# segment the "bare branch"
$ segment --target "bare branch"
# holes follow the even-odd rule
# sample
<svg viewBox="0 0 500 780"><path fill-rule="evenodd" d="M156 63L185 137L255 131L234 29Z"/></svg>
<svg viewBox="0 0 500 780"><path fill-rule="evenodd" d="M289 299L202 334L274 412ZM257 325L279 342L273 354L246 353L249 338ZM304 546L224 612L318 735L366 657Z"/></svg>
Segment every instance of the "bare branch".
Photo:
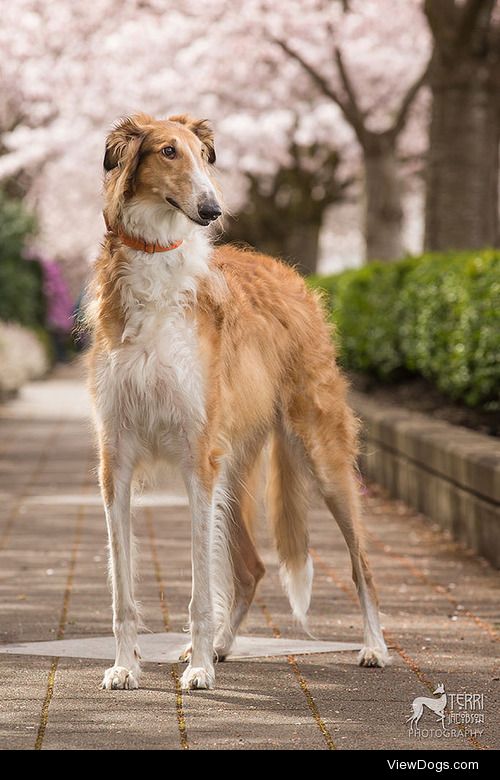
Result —
<svg viewBox="0 0 500 780"><path fill-rule="evenodd" d="M431 65L431 61L430 59L424 70L408 89L401 103L394 122L390 130L391 133L396 137L403 129L407 120L409 111L418 93L427 80Z"/></svg>
<svg viewBox="0 0 500 780"><path fill-rule="evenodd" d="M364 117L359 105L353 85L351 81L349 73L346 69L340 49L336 46L335 51L335 57L341 81L347 97L347 106L352 117L351 124L359 138L366 132Z"/></svg>
<svg viewBox="0 0 500 780"><path fill-rule="evenodd" d="M281 48L287 55L298 63L309 75L319 88L322 93L331 99L342 108L341 102L340 98L333 88L329 85L326 79L296 51L289 46L286 41L280 40L282 39L272 38L273 42Z"/></svg>
<svg viewBox="0 0 500 780"><path fill-rule="evenodd" d="M277 45L292 59L297 62L310 77L323 94L338 105L347 121L353 128L359 140L362 144L365 131L363 118L357 107L357 104L351 102L348 93L345 101L328 82L325 77L321 74L295 50L290 47L287 42L273 37L273 42Z"/></svg>

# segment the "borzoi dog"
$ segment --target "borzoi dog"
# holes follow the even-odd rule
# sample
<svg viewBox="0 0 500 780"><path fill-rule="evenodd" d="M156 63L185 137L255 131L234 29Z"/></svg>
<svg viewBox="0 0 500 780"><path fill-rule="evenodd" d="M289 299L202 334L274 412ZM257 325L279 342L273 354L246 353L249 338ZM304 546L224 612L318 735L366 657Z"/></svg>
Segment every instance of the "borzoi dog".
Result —
<svg viewBox="0 0 500 780"><path fill-rule="evenodd" d="M270 438L269 513L281 566L281 578L296 618L304 623L310 600L313 568L308 550L307 481L314 478L348 545L364 621L364 645L358 660L361 666L383 666L388 660L373 583L360 535L360 513L355 468L357 423L346 402L346 383L336 365L330 330L320 303L292 268L267 256L231 246L213 247L207 229L222 213L214 172L215 153L213 132L208 122L181 115L158 121L141 113L121 121L107 138L105 158L105 218L108 229L94 271L88 310L94 336L90 356L90 380L100 454L100 480L109 537L116 661L104 674L103 689L136 689L139 683L138 612L134 594L133 541L130 512L131 488L136 473L163 459L178 462L186 485L192 518L192 596L189 609L191 641L181 682L183 689L204 689L214 687L214 658L227 655L264 571L250 532L253 504L248 499L248 482L264 445Z"/></svg>

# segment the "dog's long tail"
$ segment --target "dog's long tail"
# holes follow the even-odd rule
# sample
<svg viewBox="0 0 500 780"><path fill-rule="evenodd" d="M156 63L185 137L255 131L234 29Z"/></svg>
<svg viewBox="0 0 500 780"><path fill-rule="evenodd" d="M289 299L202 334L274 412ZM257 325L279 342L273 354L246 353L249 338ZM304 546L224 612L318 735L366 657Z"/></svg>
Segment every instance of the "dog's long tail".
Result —
<svg viewBox="0 0 500 780"><path fill-rule="evenodd" d="M308 489L307 466L301 446L282 430L276 430L273 434L271 442L267 492L268 510L280 561L280 576L283 587L287 595L295 618L307 631L307 621L306 614L310 604L313 575L313 565L308 549L307 511L308 507Z"/></svg>

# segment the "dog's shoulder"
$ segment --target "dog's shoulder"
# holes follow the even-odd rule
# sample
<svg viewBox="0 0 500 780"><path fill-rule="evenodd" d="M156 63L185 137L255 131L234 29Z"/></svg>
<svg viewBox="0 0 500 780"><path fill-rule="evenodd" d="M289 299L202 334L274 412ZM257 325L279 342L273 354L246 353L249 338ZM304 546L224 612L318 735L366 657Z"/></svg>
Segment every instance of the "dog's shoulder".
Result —
<svg viewBox="0 0 500 780"><path fill-rule="evenodd" d="M211 262L212 268L223 275L230 289L236 288L253 297L257 291L264 293L265 291L280 290L292 297L297 294L303 296L305 289L304 280L293 267L281 260L259 252L250 247L228 244L215 247Z"/></svg>
<svg viewBox="0 0 500 780"><path fill-rule="evenodd" d="M301 338L304 333L312 329L317 331L323 327L323 313L319 302L306 286L304 280L293 268L281 261L253 250L228 244L215 247L210 260L210 272L202 281L198 288L197 301L200 316L219 329L224 325L233 335L243 330L248 339L252 333L263 331L269 335L277 320L291 336Z"/></svg>

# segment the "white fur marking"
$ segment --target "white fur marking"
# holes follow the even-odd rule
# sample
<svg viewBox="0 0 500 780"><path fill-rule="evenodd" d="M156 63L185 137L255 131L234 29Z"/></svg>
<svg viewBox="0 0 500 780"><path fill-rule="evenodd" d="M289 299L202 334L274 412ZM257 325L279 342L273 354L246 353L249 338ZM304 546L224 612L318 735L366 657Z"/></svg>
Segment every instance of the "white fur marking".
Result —
<svg viewBox="0 0 500 780"><path fill-rule="evenodd" d="M231 497L227 488L227 465L222 462L214 492L212 503L211 534L210 544L211 556L212 599L214 611L215 627L217 635L228 635L231 631L231 611L235 600L234 578L230 546L230 524L234 521L232 516Z"/></svg>
<svg viewBox="0 0 500 780"><path fill-rule="evenodd" d="M364 621L364 646L360 652L358 658L358 664L361 666L374 667L383 667L390 664L391 660L389 655L380 624L379 612L364 581L360 586L359 591L359 595Z"/></svg>
<svg viewBox="0 0 500 780"><path fill-rule="evenodd" d="M280 577L282 585L288 597L294 616L301 626L307 630L307 613L310 604L313 578L313 562L309 554L306 561L303 566L296 565L292 567L285 563L280 566Z"/></svg>
<svg viewBox="0 0 500 780"><path fill-rule="evenodd" d="M121 295L125 318L121 347L97 367L96 391L98 416L101 420L112 421L131 432L140 459L151 457L171 457L178 461L185 451L186 443L196 438L205 418L205 396L195 323L189 310L189 304L196 296L198 280L210 273L208 265L210 248L199 232L186 240L182 246L169 252L151 255L127 249L130 264L121 281Z"/></svg>

